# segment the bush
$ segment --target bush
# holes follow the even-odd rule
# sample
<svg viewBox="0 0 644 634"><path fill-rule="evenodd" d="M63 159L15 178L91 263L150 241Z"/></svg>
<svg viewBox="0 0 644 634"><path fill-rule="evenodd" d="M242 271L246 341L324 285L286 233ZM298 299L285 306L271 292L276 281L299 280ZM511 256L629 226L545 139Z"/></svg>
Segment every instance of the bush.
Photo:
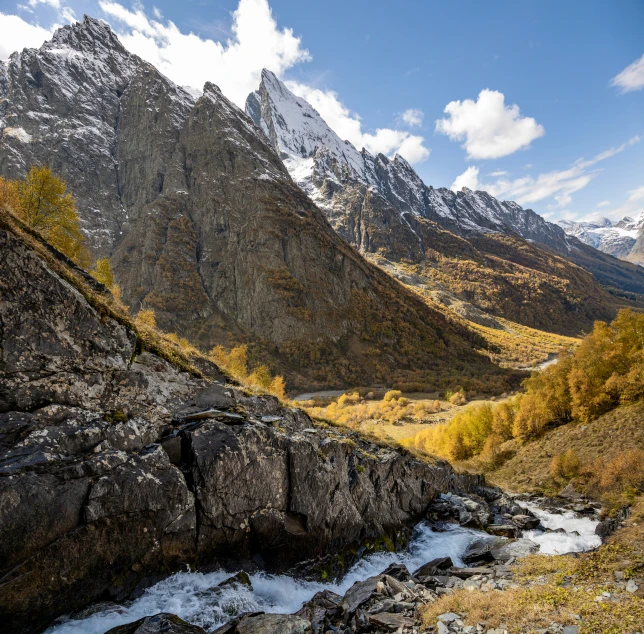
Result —
<svg viewBox="0 0 644 634"><path fill-rule="evenodd" d="M156 328L156 319L154 311L151 309L141 309L138 313L135 318L135 322L138 326L142 324L151 328Z"/></svg>
<svg viewBox="0 0 644 634"><path fill-rule="evenodd" d="M97 260L94 266L90 271L90 273L94 278L109 289L115 286L115 280L109 259L107 258L103 258Z"/></svg>
<svg viewBox="0 0 644 634"><path fill-rule="evenodd" d="M237 346L229 350L220 345L215 347L210 351L209 358L228 373L241 384L248 388L261 392L267 392L276 396L281 399L286 399L284 378L280 376L273 377L268 367L264 365L256 366L249 374L248 367L247 345Z"/></svg>
<svg viewBox="0 0 644 634"><path fill-rule="evenodd" d="M578 476L581 468L581 463L576 453L572 450L568 450L555 456L554 456L550 465L550 476L556 480L561 479L568 480Z"/></svg>

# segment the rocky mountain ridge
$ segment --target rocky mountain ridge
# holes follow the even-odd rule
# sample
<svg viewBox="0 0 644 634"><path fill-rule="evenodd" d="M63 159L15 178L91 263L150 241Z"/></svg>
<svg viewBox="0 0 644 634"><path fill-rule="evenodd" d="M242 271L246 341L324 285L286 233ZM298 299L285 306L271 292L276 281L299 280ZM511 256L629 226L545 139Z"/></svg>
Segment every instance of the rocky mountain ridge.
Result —
<svg viewBox="0 0 644 634"><path fill-rule="evenodd" d="M290 389L380 383L415 376L438 386L450 367L466 367L470 376L504 374L471 348L476 338L410 293L369 263L334 233L321 211L292 182L278 155L248 117L224 97L216 86L208 83L197 100L165 78L155 68L125 50L107 24L87 17L82 22L61 28L43 47L15 53L0 72L0 175L19 179L33 163L45 163L64 178L75 195L81 222L95 257L109 254L126 303L136 312L141 307L154 309L160 326L190 339L207 350L215 344L249 343L255 360L264 361L286 376Z"/></svg>
<svg viewBox="0 0 644 634"><path fill-rule="evenodd" d="M282 406L274 397L252 396L230 383L214 364L200 362L199 378L147 349L128 319L110 310L108 291L35 236L28 233L5 212L0 212L0 289L0 507L0 617L7 634L35 633L54 618L100 599L124 599L188 564L205 569L231 564L282 572L296 566L314 576L320 565L330 569L368 543L404 543L411 528L439 492L469 490L481 483L477 477L457 475L446 463L427 464L401 452L377 446L349 432L314 424L303 411Z"/></svg>
<svg viewBox="0 0 644 634"><path fill-rule="evenodd" d="M396 262L409 261L419 264L429 261L437 269L434 253L452 259L475 252L489 267L490 256L504 258L503 267L514 268L516 276L525 275L515 265L525 266L526 241L536 251L542 251L529 265L537 267L529 274L539 276L557 269L562 273L563 263L544 262L554 254L591 272L603 284L636 293L644 293L644 272L632 266L607 257L565 233L562 228L545 220L533 211L510 201L500 201L485 192L465 189L459 192L426 186L407 161L398 155L391 159L381 154L373 156L364 149L360 152L347 141L342 141L308 102L294 95L271 71L264 71L259 89L247 98L246 111L261 129L279 153L294 179L323 210L336 231L362 251ZM534 317L520 323L536 326ZM603 302L607 305L613 302L604 294ZM471 290L469 296L461 295L461 299L472 301ZM565 274L572 279L576 275L569 269ZM462 241L446 237L446 231ZM516 320L518 315L500 315ZM478 308L488 309L474 300ZM433 280L425 278L431 288Z"/></svg>

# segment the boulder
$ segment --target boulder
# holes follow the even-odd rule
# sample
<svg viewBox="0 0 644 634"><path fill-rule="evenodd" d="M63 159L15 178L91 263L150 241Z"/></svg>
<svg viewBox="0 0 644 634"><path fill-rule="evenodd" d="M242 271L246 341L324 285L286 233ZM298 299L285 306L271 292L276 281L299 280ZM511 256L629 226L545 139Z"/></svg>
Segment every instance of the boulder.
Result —
<svg viewBox="0 0 644 634"><path fill-rule="evenodd" d="M414 577L422 577L433 576L440 573L440 571L447 570L453 566L453 560L449 557L443 557L434 559L415 570L413 574Z"/></svg>
<svg viewBox="0 0 644 634"><path fill-rule="evenodd" d="M382 612L374 615L369 615L368 620L369 623L379 629L382 629L386 631L394 632L403 628L409 628L415 625L415 619L407 617L397 613L386 612Z"/></svg>
<svg viewBox="0 0 644 634"><path fill-rule="evenodd" d="M190 624L173 614L165 613L161 613L156 615L143 618L135 622L110 629L106 634L206 634L206 630L200 627Z"/></svg>

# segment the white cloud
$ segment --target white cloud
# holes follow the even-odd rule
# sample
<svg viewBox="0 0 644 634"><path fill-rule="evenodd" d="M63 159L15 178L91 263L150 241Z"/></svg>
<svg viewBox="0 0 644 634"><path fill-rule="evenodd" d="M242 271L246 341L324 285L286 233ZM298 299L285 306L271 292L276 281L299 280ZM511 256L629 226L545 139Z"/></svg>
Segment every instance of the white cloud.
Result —
<svg viewBox="0 0 644 634"><path fill-rule="evenodd" d="M258 88L263 68L268 68L279 76L296 64L310 60L310 55L290 28L278 28L267 0L240 0L236 11L232 13L231 35L225 43L181 32L173 22L164 20L158 8L152 7L153 18L148 16L142 4L135 2L132 9L112 0L99 0L99 6L110 20L124 46L155 66L177 84L201 89L207 80L217 84L228 98L243 108L248 94ZM422 136L414 135L407 131L381 127L372 133L363 131L359 116L347 109L334 91L324 91L294 82L287 82L290 89L310 102L341 138L347 139L360 149L364 147L372 153L381 153L391 156L398 153L411 163L418 163L427 159L430 153ZM10 34L0 40L0 59L25 46L36 47L52 36L50 31L29 24L18 17L0 15L0 32ZM30 4L45 3L56 8L60 17L68 21L74 18L70 8L61 5L61 0L29 0ZM403 119L409 126L422 124L423 112L410 108L403 115Z"/></svg>
<svg viewBox="0 0 644 634"><path fill-rule="evenodd" d="M424 146L424 137L413 135L406 131L384 128L377 129L374 134L362 131L362 123L359 116L349 110L340 100L336 92L311 87L297 82L287 81L287 87L293 92L307 101L315 108L330 127L344 140L348 140L359 149L365 148L372 153L382 153L389 156L398 153L411 163L418 163L427 159L430 154L430 150Z"/></svg>
<svg viewBox="0 0 644 634"><path fill-rule="evenodd" d="M641 57L628 66L611 80L610 85L615 86L620 88L620 92L624 93L644 88L644 53Z"/></svg>
<svg viewBox="0 0 644 634"><path fill-rule="evenodd" d="M605 217L609 217L614 221L627 217L635 218L639 216L644 216L644 185L627 192L628 196L623 204L601 212L595 212L583 217L579 220L590 222L599 220Z"/></svg>
<svg viewBox="0 0 644 634"><path fill-rule="evenodd" d="M610 201L602 201L597 204L598 209L599 208L606 207L610 206Z"/></svg>
<svg viewBox="0 0 644 634"><path fill-rule="evenodd" d="M7 15L0 12L0 33L3 35L0 38L0 60L6 60L13 52L27 48L39 47L52 36L52 31L48 30L37 25L30 24L15 15Z"/></svg>
<svg viewBox="0 0 644 634"><path fill-rule="evenodd" d="M422 110L418 109L407 109L402 113L401 118L404 123L411 127L416 127L421 126L423 122L424 114Z"/></svg>
<svg viewBox="0 0 644 634"><path fill-rule="evenodd" d="M225 44L209 39L203 39L193 33L183 34L172 21L163 22L148 18L140 4L131 11L116 2L102 0L98 2L103 11L126 27L117 31L124 45L130 50L150 62L176 83L201 89L206 81L211 81L219 86L225 95L242 108L247 95L259 85L263 67L269 68L279 76L287 69L300 62L310 59L309 52L301 46L301 40L288 28L279 28L273 16L267 0L240 0L237 10L233 13L232 36Z"/></svg>
<svg viewBox="0 0 644 634"><path fill-rule="evenodd" d="M462 147L467 151L467 157L471 159L491 159L503 157L529 146L531 142L545 134L545 129L533 118L521 116L518 105L505 105L505 96L500 92L486 89L481 91L476 102L470 100L449 102L443 111L449 116L436 122L436 131L446 135L452 140L464 142Z"/></svg>
<svg viewBox="0 0 644 634"><path fill-rule="evenodd" d="M464 187L474 191L482 189L479 180L479 168L470 165L465 171L465 172L457 176L451 187L452 191L458 192Z"/></svg>
<svg viewBox="0 0 644 634"><path fill-rule="evenodd" d="M549 198L554 198L555 204L548 207L551 209L564 208L572 202L572 194L582 189L599 173L599 169L592 169L596 164L613 156L640 141L640 137L636 136L625 143L602 152L588 160L580 159L564 170L552 171L538 175L537 177L525 176L514 180L503 177L489 183L481 183L478 178L479 174L478 168L470 167L462 174L456 178L451 188L456 191L464 185L472 189L479 189L487 191L492 195L507 200L514 200L520 204L527 205Z"/></svg>
<svg viewBox="0 0 644 634"><path fill-rule="evenodd" d="M36 7L39 4L46 4L56 9L60 9L60 0L28 0L28 4L32 7Z"/></svg>
<svg viewBox="0 0 644 634"><path fill-rule="evenodd" d="M504 176L508 174L508 172L503 170L498 170L491 173L490 172L490 176L497 177L499 177Z"/></svg>

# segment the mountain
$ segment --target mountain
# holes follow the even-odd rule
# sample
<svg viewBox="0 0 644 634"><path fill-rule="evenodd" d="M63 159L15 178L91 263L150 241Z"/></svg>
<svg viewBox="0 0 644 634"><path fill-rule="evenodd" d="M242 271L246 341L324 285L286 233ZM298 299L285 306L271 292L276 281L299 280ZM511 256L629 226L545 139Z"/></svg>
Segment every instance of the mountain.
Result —
<svg viewBox="0 0 644 634"><path fill-rule="evenodd" d="M265 69L259 89L248 97L245 109L279 153L292 177L324 212L335 230L364 253L381 256L395 263L406 262L443 273L442 290L451 290L485 310L534 326L562 331L572 324L574 329L586 328L595 318L607 316L614 301L591 277L576 269L575 263L593 274L605 285L632 292L644 293L644 271L597 252L530 210L526 210L516 203L499 201L485 192L464 189L459 192L426 186L407 161L398 155L391 159L381 154L374 156L340 139L310 104L295 95L272 73ZM449 287L444 281L453 276L454 268L462 268L458 277L471 279L471 271L465 271L457 262L463 259L470 261L482 286L495 287L495 280L501 275L512 299L510 307L502 294L481 292L472 288ZM537 315L538 305L518 311L512 309L518 297L525 301L528 291L523 282L530 277L530 286L559 304L561 311L551 306L549 315ZM420 272L430 286L437 282ZM566 285L566 298L558 291Z"/></svg>
<svg viewBox="0 0 644 634"><path fill-rule="evenodd" d="M141 307L154 308L160 327L191 339L206 349L217 343L250 342L252 355L286 374L290 389L416 381L435 387L480 381L504 384L506 374L472 349L484 343L364 259L333 231L323 214L293 182L275 150L249 118L208 82L197 100L159 73L154 67L128 52L105 23L86 17L82 22L61 28L39 49L24 49L0 68L0 175L20 178L33 163L45 163L64 178L75 196L83 227L94 256L110 256L126 303L136 312Z"/></svg>
<svg viewBox="0 0 644 634"><path fill-rule="evenodd" d="M187 357L177 346L171 355L163 354L168 342L141 332L104 287L0 208L0 275L2 294L0 309L0 618L5 634L37 634L55 619L95 602L139 597L147 586L185 568L284 571L299 565L300 572L338 574L379 543L401 547L438 493L469 491L483 482L480 477L457 474L444 461L424 462L406 452L372 444L351 431L314 423L302 410L281 405L275 397L253 395L226 379L217 366L202 357ZM71 627L87 632L74 613Z"/></svg>
<svg viewBox="0 0 644 634"><path fill-rule="evenodd" d="M562 220L558 222L567 234L576 237L581 241L607 254L636 263L644 263L644 251L640 246L644 240L644 212L636 218L625 217L614 224L608 217L595 222L578 222L567 220ZM634 247L638 243L638 248Z"/></svg>

